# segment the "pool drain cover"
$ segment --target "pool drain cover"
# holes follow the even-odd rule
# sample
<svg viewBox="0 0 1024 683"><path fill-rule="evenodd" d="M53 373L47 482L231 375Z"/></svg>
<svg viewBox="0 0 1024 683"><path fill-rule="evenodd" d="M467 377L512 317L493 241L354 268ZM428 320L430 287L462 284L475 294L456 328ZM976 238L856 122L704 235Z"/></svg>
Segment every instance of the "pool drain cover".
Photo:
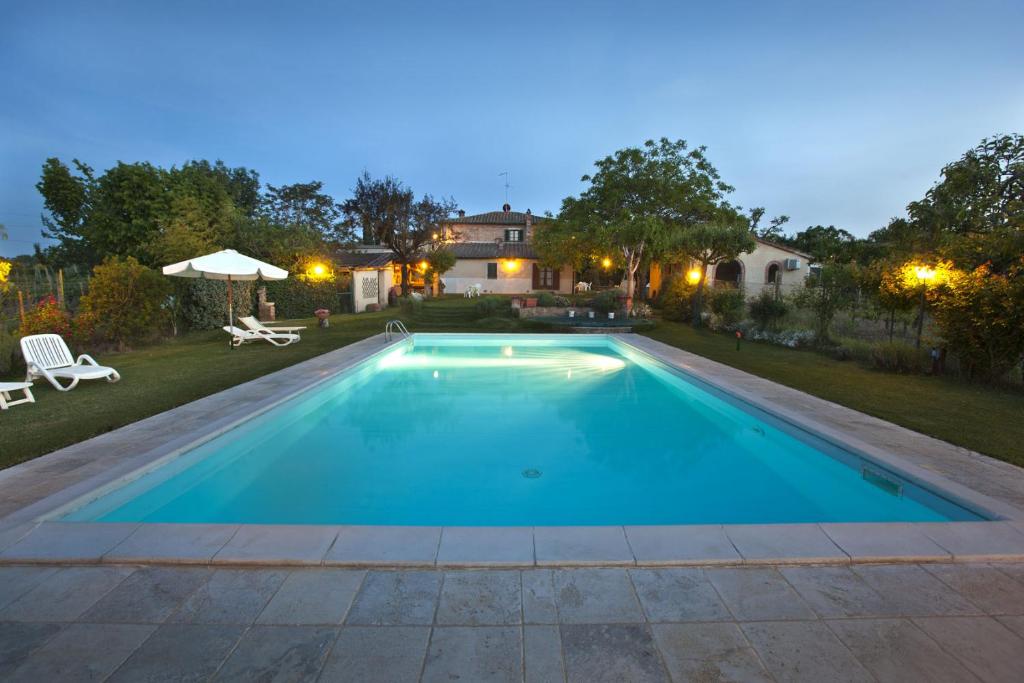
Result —
<svg viewBox="0 0 1024 683"><path fill-rule="evenodd" d="M542 471L535 469L526 469L522 471L522 476L529 479L534 479L538 478L542 476Z"/></svg>

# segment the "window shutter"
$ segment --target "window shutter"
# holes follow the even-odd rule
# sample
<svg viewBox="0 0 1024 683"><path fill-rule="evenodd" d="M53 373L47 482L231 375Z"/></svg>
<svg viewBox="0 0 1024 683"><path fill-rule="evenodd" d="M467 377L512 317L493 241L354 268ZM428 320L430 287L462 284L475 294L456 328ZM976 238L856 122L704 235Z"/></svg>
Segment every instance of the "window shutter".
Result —
<svg viewBox="0 0 1024 683"><path fill-rule="evenodd" d="M540 288L540 269L537 263L533 263L532 268L532 289L536 290Z"/></svg>
<svg viewBox="0 0 1024 683"><path fill-rule="evenodd" d="M552 288L557 292L560 288L560 268L552 268Z"/></svg>

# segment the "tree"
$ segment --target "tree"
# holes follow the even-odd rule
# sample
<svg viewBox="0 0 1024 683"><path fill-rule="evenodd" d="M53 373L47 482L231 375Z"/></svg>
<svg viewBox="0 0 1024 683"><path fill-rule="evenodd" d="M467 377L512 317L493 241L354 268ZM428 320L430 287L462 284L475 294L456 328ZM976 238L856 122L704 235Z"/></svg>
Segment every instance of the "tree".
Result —
<svg viewBox="0 0 1024 683"><path fill-rule="evenodd" d="M760 220L764 217L765 209L762 207L754 207L748 211L750 230L758 237L765 240L780 243L786 243L787 239L781 227L791 219L788 215L780 215L772 218L767 226L760 227Z"/></svg>
<svg viewBox="0 0 1024 683"><path fill-rule="evenodd" d="M46 214L42 215L43 237L57 240L59 244L54 254L54 260L61 264L77 262L92 263L97 257L88 240L86 233L86 224L90 211L90 196L95 183L94 173L92 168L76 159L72 162L77 172L77 176L57 158L49 158L44 162L40 181L35 186L43 197Z"/></svg>
<svg viewBox="0 0 1024 683"><path fill-rule="evenodd" d="M807 277L804 288L793 295L797 305L810 309L814 313L816 320L815 340L820 344L827 344L830 338L830 326L837 312L847 306L852 299L856 290L858 269L855 264L829 262L822 265Z"/></svg>
<svg viewBox="0 0 1024 683"><path fill-rule="evenodd" d="M696 224L680 232L672 248L677 255L696 264L699 275L692 300L692 324L696 327L702 326L702 317L706 274L709 267L734 259L742 253L751 252L756 248L756 242L746 222L729 207L722 207L712 221Z"/></svg>
<svg viewBox="0 0 1024 683"><path fill-rule="evenodd" d="M266 216L275 223L292 229L315 233L321 239L345 242L350 240L351 234L344 226L342 208L332 197L322 192L323 183L318 180L307 183L297 183L289 185L277 186L268 185L263 201L263 209Z"/></svg>
<svg viewBox="0 0 1024 683"><path fill-rule="evenodd" d="M352 197L341 205L346 218L347 228L352 231L361 230L365 241L372 241L388 247L401 267L401 287L403 296L409 295L409 265L421 259L424 247L430 244L457 207L453 199L435 199L430 195L425 195L417 202L413 190L404 186L399 180L390 176L377 180L373 179L365 172L357 180Z"/></svg>
<svg viewBox="0 0 1024 683"><path fill-rule="evenodd" d="M856 257L857 237L845 230L832 225L826 226L816 225L799 232L788 241L791 246L814 257L817 262L831 261L838 262L849 262Z"/></svg>
<svg viewBox="0 0 1024 683"><path fill-rule="evenodd" d="M647 140L642 147L626 148L595 162L596 171L591 175L584 175L581 180L590 185L577 197L568 197L563 202L554 232L542 241L542 259L551 262L560 254L574 248L616 257L625 270L627 306L631 304L635 292L636 274L642 263L664 252L672 242L674 234L685 227L707 221L715 212L721 199L733 189L720 180L719 174L706 158L704 147L690 149L684 140L673 141L663 138L658 141Z"/></svg>

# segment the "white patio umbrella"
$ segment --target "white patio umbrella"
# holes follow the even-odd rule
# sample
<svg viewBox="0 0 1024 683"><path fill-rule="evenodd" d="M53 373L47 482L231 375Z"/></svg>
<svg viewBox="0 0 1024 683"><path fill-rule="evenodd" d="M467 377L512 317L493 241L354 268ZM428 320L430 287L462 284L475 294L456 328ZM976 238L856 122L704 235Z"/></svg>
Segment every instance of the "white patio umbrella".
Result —
<svg viewBox="0 0 1024 683"><path fill-rule="evenodd" d="M287 278L288 271L239 253L231 248L162 267L163 274L172 276L221 280L226 280L228 284L228 324L233 327L233 304L232 281L249 281L259 279L268 280L282 280Z"/></svg>

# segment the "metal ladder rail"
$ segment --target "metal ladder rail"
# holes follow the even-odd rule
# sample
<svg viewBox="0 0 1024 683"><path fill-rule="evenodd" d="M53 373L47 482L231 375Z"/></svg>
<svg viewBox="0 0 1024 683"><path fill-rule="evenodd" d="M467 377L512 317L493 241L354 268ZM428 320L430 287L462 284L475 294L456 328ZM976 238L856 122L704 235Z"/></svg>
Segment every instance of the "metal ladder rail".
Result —
<svg viewBox="0 0 1024 683"><path fill-rule="evenodd" d="M410 338L411 334L401 320L394 319L387 322L385 328L385 341L391 341L395 332L401 333L403 337Z"/></svg>

